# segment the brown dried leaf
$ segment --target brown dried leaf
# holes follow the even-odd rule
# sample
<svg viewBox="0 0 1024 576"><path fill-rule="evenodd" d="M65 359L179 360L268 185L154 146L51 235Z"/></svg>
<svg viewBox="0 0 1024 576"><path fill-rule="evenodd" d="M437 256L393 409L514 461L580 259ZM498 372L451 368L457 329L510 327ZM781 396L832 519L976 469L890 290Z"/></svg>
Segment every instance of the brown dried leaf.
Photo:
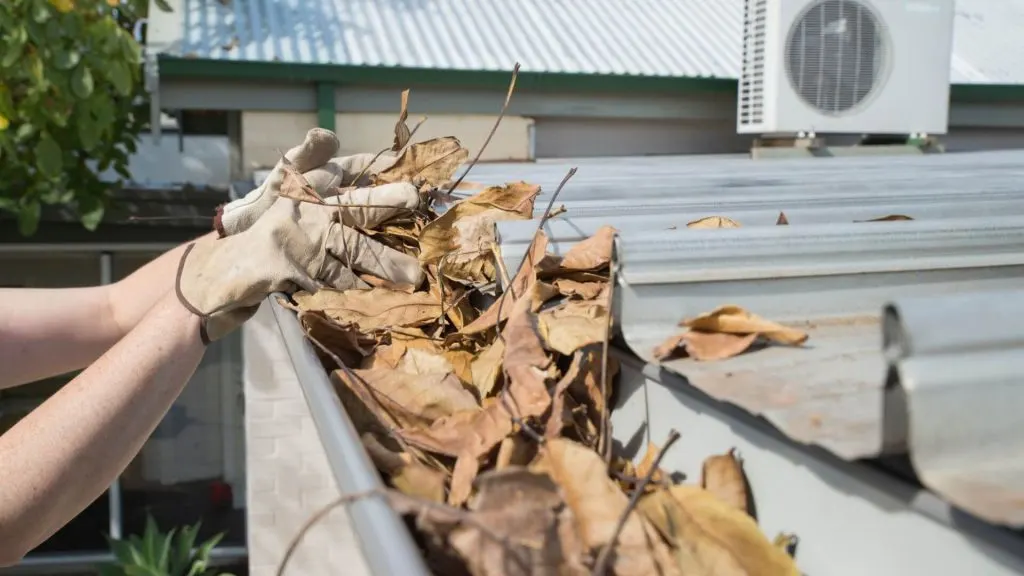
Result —
<svg viewBox="0 0 1024 576"><path fill-rule="evenodd" d="M855 223L870 222L895 221L912 221L913 218L903 215L893 214L885 216L866 220L854 220Z"/></svg>
<svg viewBox="0 0 1024 576"><path fill-rule="evenodd" d="M702 218L687 223L687 227L696 229L719 228L737 228L741 227L740 223L734 220L720 216L711 216L709 217Z"/></svg>
<svg viewBox="0 0 1024 576"><path fill-rule="evenodd" d="M298 170L284 157L282 157L282 167L284 174L280 188L278 192L278 196L298 201L323 205L324 201L312 186Z"/></svg>
<svg viewBox="0 0 1024 576"><path fill-rule="evenodd" d="M617 231L614 227L606 225L602 227L591 236L572 247L562 258L560 264L560 269L564 271L592 271L602 269L610 263L613 243Z"/></svg>
<svg viewBox="0 0 1024 576"><path fill-rule="evenodd" d="M495 461L495 470L501 470L513 466L526 466L535 458L538 450L538 446L532 439L528 439L523 435L518 434L506 437L500 444Z"/></svg>
<svg viewBox="0 0 1024 576"><path fill-rule="evenodd" d="M408 495L438 502L445 502L445 487L447 479L447 475L441 471L430 468L415 460L405 453L394 452L382 444L374 434L366 433L361 436L363 444L375 465L394 488Z"/></svg>
<svg viewBox="0 0 1024 576"><path fill-rule="evenodd" d="M607 281L603 281L581 282L567 278L559 278L554 281L555 288L563 295L586 300L590 300L598 297L607 285Z"/></svg>
<svg viewBox="0 0 1024 576"><path fill-rule="evenodd" d="M809 338L806 332L767 320L749 312L738 306L732 305L723 305L710 312L702 314L694 318L684 320L680 324L694 330L704 332L739 334L760 334L770 340L787 345L801 345Z"/></svg>
<svg viewBox="0 0 1024 576"><path fill-rule="evenodd" d="M400 151L409 141L411 137L410 129L406 123L408 116L408 107L409 89L401 91L401 100L399 117L395 125L394 132L394 139L391 151L396 152Z"/></svg>
<svg viewBox="0 0 1024 576"><path fill-rule="evenodd" d="M476 478L480 470L479 462L477 458L471 454L465 453L457 458L452 474L447 501L450 506L462 506L469 498L472 492L473 482Z"/></svg>
<svg viewBox="0 0 1024 576"><path fill-rule="evenodd" d="M777 225L789 225L788 219L783 212L780 211L776 224Z"/></svg>
<svg viewBox="0 0 1024 576"><path fill-rule="evenodd" d="M791 558L767 539L750 516L725 503L711 493L695 486L677 485L670 488L656 491L641 498L638 509L673 546L678 569L689 576L799 576L800 572Z"/></svg>
<svg viewBox="0 0 1024 576"><path fill-rule="evenodd" d="M429 426L437 420L465 410L478 410L478 404L472 394L464 388L454 374L415 374L389 369L371 370L335 370L332 375L336 387L343 386L362 401L387 426L400 428ZM379 405L383 412L376 409Z"/></svg>
<svg viewBox="0 0 1024 576"><path fill-rule="evenodd" d="M483 409L465 410L435 421L429 428L425 427L403 430L400 435L407 442L422 449L448 456L457 457L464 453L471 454L479 458L487 454L514 430L510 414L500 402L493 398L488 398L483 403Z"/></svg>
<svg viewBox="0 0 1024 576"><path fill-rule="evenodd" d="M426 264L439 264L445 276L466 283L486 283L495 280L494 263L490 245L495 242L494 227L495 221L533 218L535 199L541 188L522 182L490 187L481 192L456 203L437 219L425 226L420 236L420 261Z"/></svg>
<svg viewBox="0 0 1024 576"><path fill-rule="evenodd" d="M568 423L572 421L571 405L568 401L568 392L570 387L581 375L585 356L583 351L576 351L573 356L572 362L566 372L556 385L552 393L552 405L551 414L546 424L545 433L546 438L556 438L560 436Z"/></svg>
<svg viewBox="0 0 1024 576"><path fill-rule="evenodd" d="M373 183L377 185L396 182L411 182L418 186L425 185L435 188L439 185L448 181L468 157L468 150L462 147L457 137L448 136L415 143L404 150L391 166L373 176Z"/></svg>
<svg viewBox="0 0 1024 576"><path fill-rule="evenodd" d="M531 468L537 472L547 473L561 487L567 504L574 514L579 535L585 547L592 552L610 543L619 519L627 508L627 497L609 477L605 463L595 451L575 442L563 439L552 439L547 442L544 450L540 451L538 459ZM676 574L671 565L662 565L662 559L669 556L666 545L651 531L642 517L635 511L629 514L616 543L612 573L621 576L644 576L652 574Z"/></svg>
<svg viewBox="0 0 1024 576"><path fill-rule="evenodd" d="M469 352L462 350L445 350L444 356L450 364L454 373L465 384L473 384L472 362L474 362L474 356Z"/></svg>
<svg viewBox="0 0 1024 576"><path fill-rule="evenodd" d="M321 344L335 354L347 366L359 366L364 358L371 355L376 345L376 340L360 332L354 325L337 323L326 316L323 311L306 311L298 312L298 319L307 337ZM320 349L316 348L317 353L321 356L321 360L330 365L334 359L325 356Z"/></svg>
<svg viewBox="0 0 1024 576"><path fill-rule="evenodd" d="M543 415L552 403L547 388L547 380L553 367L552 359L544 350L536 326L536 317L529 310L529 301L524 298L519 301L502 333L506 347L503 363L505 372L508 376L508 391L510 400L521 418Z"/></svg>
<svg viewBox="0 0 1024 576"><path fill-rule="evenodd" d="M532 304L531 310L535 311L546 301L558 293L552 285L536 281L537 271L537 266L543 265L548 243L547 237L542 233L538 233L532 242L525 260L517 275L512 280L508 289L486 310L475 320L460 330L460 333L468 335L480 333L496 326L501 322L508 319L517 302L524 296L528 296L531 300ZM499 320L499 310L501 315Z"/></svg>
<svg viewBox="0 0 1024 576"><path fill-rule="evenodd" d="M712 456L705 459L702 469L701 487L718 497L724 502L745 513L749 513L747 485L741 463L735 455L735 449L731 449L725 454Z"/></svg>
<svg viewBox="0 0 1024 576"><path fill-rule="evenodd" d="M585 300L570 300L558 306L541 312L538 316L538 324L541 335L547 348L565 355L572 355L574 351L594 343L604 342L608 326L607 309L598 302Z"/></svg>
<svg viewBox="0 0 1024 576"><path fill-rule="evenodd" d="M487 348L473 361L471 369L472 373L472 383L479 393L480 398L484 398L490 395L502 373L502 369L505 347L503 341L497 340Z"/></svg>
<svg viewBox="0 0 1024 576"><path fill-rule="evenodd" d="M324 288L313 294L302 291L295 293L293 298L302 310L320 310L333 319L341 323L353 323L365 332L396 327L418 327L437 320L441 313L440 303L427 292L408 293L380 288L340 291Z"/></svg>
<svg viewBox="0 0 1024 576"><path fill-rule="evenodd" d="M744 334L718 333L689 330L685 332L671 336L654 349L652 355L656 361L665 361L685 354L699 361L709 361L725 359L741 354L751 347L760 335L758 333Z"/></svg>
<svg viewBox="0 0 1024 576"><path fill-rule="evenodd" d="M446 356L438 353L421 348L408 348L395 367L395 370L414 376L437 374L446 375L454 372L454 368Z"/></svg>
<svg viewBox="0 0 1024 576"><path fill-rule="evenodd" d="M583 564L583 548L576 532L572 515L565 507L563 498L549 476L517 467L483 474L477 479L478 493L470 504L471 513L475 523L464 522L450 534L450 542L466 561L470 572L475 576L538 576L542 575L585 576L590 573ZM487 526L504 541L498 541L480 531L476 524Z"/></svg>
<svg viewBox="0 0 1024 576"><path fill-rule="evenodd" d="M639 478L644 478L653 468L654 462L660 450L658 446L652 442L649 442L644 456L636 467L635 475ZM647 485L649 489L655 489L657 484L661 484L665 482L666 477L662 470L658 468L652 476L652 484Z"/></svg>

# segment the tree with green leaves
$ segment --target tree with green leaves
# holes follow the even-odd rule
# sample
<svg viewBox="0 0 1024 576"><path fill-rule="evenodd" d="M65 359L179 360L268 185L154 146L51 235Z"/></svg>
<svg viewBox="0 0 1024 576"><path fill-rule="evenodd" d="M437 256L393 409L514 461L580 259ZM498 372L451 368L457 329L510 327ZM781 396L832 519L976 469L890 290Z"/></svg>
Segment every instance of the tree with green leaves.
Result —
<svg viewBox="0 0 1024 576"><path fill-rule="evenodd" d="M148 101L142 84L142 51L132 32L138 20L145 16L149 0L0 0L0 191L0 211L16 215L22 235L35 234L43 205L66 205L74 208L83 225L92 231L100 223L112 193L129 179L128 163L148 118ZM100 174L112 170L119 178L101 180ZM157 0L161 9L170 10L164 1Z"/></svg>

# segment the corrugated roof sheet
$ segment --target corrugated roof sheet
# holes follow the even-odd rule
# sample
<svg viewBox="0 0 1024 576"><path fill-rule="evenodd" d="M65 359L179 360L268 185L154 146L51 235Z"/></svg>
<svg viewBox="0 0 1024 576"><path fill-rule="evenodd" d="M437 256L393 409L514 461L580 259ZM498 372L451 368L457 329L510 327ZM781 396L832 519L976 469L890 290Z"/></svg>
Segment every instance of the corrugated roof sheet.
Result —
<svg viewBox="0 0 1024 576"><path fill-rule="evenodd" d="M618 323L628 349L641 359L679 376L699 391L763 417L791 439L820 446L847 460L906 453L923 483L950 503L995 524L1024 526L1020 479L1024 473L1017 463L1020 417L1007 406L1018 406L1022 396L1012 382L1020 360L1024 333L1018 325L997 322L1024 304L1024 257L1019 236L1024 219L1012 205L1024 197L1018 177L1024 151L885 158L742 163L720 158L703 164L652 158L625 171L635 177L646 167L646 187L629 186L611 167L584 163L557 200L569 209L544 225L559 254L604 223L618 228ZM680 330L678 321L733 303L770 319L804 328L811 336L804 348L769 347L720 361L700 362L685 357L655 363L652 348ZM560 162L536 166L491 165L474 169L469 178L492 183L517 170L517 178L546 185L575 163ZM497 223L502 255L509 270L518 267L524 239L536 229L537 221ZM715 214L740 218L742 229L688 230L686 221ZM853 220L903 213L916 221L857 223ZM775 216L785 207L790 226L775 225ZM945 179L953 172L964 178L948 188ZM644 209L671 200L677 205ZM824 182L814 172L830 170Z"/></svg>
<svg viewBox="0 0 1024 576"><path fill-rule="evenodd" d="M172 15L151 8L150 39L166 53L220 60L259 61L468 70L508 70L517 60L526 71L564 73L611 74L680 77L736 78L739 73L742 38L742 0L575 0L192 0L174 0ZM958 0L951 78L954 83L1024 83L1024 68L1017 57L1024 45L1018 24L1024 20L1024 0Z"/></svg>

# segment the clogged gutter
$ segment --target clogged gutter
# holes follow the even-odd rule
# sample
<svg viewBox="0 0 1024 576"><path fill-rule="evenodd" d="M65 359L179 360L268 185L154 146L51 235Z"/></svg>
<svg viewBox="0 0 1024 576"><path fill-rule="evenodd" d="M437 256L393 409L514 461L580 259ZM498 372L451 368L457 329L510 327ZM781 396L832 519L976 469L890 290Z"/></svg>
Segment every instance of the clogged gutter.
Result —
<svg viewBox="0 0 1024 576"><path fill-rule="evenodd" d="M539 229L519 270L505 270L494 240L495 221L551 217L554 198L543 214L535 213L539 187L523 182L493 183L441 210L441 203L474 186L450 181L470 154L455 136L409 144L415 130L406 126L406 91L395 133L396 163L370 177L374 185L406 180L420 187L426 208L365 233L393 248L417 256L427 272L426 286L398 286L361 274L370 288L293 293L283 304L295 310L308 340L313 344L365 448L389 488L383 495L408 522L432 572L449 575L608 574L619 575L799 574L783 539L771 543L750 516L741 464L732 453L710 456L695 482L677 482L657 464L676 437L651 447L638 464L614 453L609 418L618 367L608 354L611 317L614 229L605 227L561 257L548 253L546 236ZM691 321L685 336L665 345L664 355L684 352L707 361L742 352L759 338L800 345L802 338L742 310L726 307ZM308 202L323 202L299 173L290 172L282 195ZM499 280L506 291L479 303Z"/></svg>

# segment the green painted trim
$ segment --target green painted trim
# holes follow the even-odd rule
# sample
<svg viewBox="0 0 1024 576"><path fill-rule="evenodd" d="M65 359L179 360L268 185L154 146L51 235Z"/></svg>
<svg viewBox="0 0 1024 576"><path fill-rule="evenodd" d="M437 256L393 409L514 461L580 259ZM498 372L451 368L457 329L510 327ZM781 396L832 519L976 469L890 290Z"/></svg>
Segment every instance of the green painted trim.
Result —
<svg viewBox="0 0 1024 576"><path fill-rule="evenodd" d="M392 87L406 87L410 86L491 89L506 90L510 77L510 71L477 71L315 64L300 64L277 62L233 61L182 58L160 55L159 60L159 72L162 77L229 80L270 80L312 83L331 83L337 86L354 85ZM594 90L609 92L674 93L687 92L736 93L736 81L731 79L661 77L591 74L520 72L517 81L517 90L543 91L582 92Z"/></svg>
<svg viewBox="0 0 1024 576"><path fill-rule="evenodd" d="M318 127L334 131L336 114L335 103L335 90L336 86L332 83L326 82L321 82L316 84L316 99L318 123Z"/></svg>
<svg viewBox="0 0 1024 576"><path fill-rule="evenodd" d="M270 80L319 84L318 92L327 83L335 86L356 85L371 85L402 88L410 86L491 89L503 90L507 87L510 73L505 71L470 71L410 68L248 61L234 61L177 57L162 55L158 57L161 77L173 78L247 80ZM521 72L517 81L517 90L576 92L601 91L673 94L698 92L736 94L736 79L710 78L657 77L597 74ZM960 102L1024 102L1024 85L976 84L953 84L951 88L951 99Z"/></svg>

